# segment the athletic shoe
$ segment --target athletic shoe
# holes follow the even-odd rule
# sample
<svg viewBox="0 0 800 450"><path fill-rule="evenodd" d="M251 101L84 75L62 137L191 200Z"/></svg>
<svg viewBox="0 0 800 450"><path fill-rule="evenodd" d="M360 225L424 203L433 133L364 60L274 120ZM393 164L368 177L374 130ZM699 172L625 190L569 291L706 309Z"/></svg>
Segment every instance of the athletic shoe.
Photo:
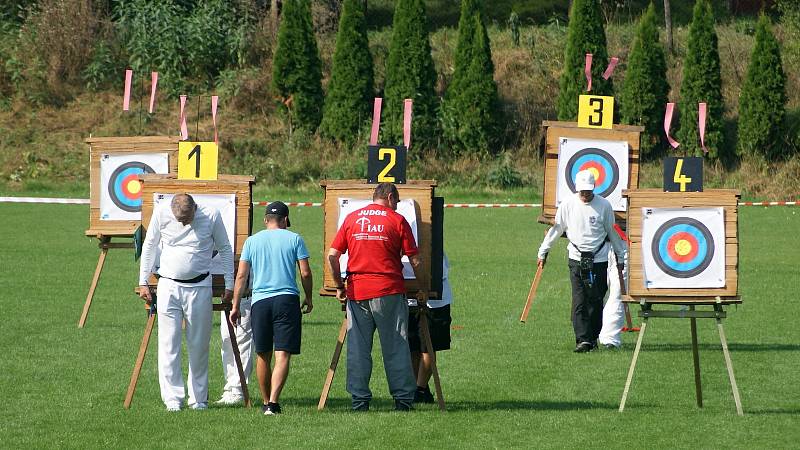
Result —
<svg viewBox="0 0 800 450"><path fill-rule="evenodd" d="M266 415L277 415L282 413L279 403L274 403L270 402L266 405L265 405L263 414Z"/></svg>
<svg viewBox="0 0 800 450"><path fill-rule="evenodd" d="M582 342L578 344L574 350L575 353L587 353L591 351L592 351L593 347L591 343L589 342Z"/></svg>
<svg viewBox="0 0 800 450"><path fill-rule="evenodd" d="M166 404L166 411L169 412L179 412L181 409L181 404L179 403L168 403L170 404Z"/></svg>
<svg viewBox="0 0 800 450"><path fill-rule="evenodd" d="M262 414L267 415L268 415L267 413L268 409L268 405L266 404L262 404L261 411Z"/></svg>
<svg viewBox="0 0 800 450"><path fill-rule="evenodd" d="M221 405L234 405L243 402L243 396L226 390L216 404Z"/></svg>
<svg viewBox="0 0 800 450"><path fill-rule="evenodd" d="M407 412L413 410L413 405L411 401L407 400L403 400L395 399L395 411Z"/></svg>
<svg viewBox="0 0 800 450"><path fill-rule="evenodd" d="M608 343L610 344L603 344L604 348L607 350L618 350L622 347L612 344Z"/></svg>
<svg viewBox="0 0 800 450"><path fill-rule="evenodd" d="M361 412L365 412L369 411L369 402L367 401L353 401L352 408L353 411Z"/></svg>
<svg viewBox="0 0 800 450"><path fill-rule="evenodd" d="M422 387L418 386L415 394L414 403L434 403L435 401L434 397L428 386Z"/></svg>
<svg viewBox="0 0 800 450"><path fill-rule="evenodd" d="M193 404L191 407L191 409L196 410L207 410L208 408L207 402L198 402L200 403Z"/></svg>

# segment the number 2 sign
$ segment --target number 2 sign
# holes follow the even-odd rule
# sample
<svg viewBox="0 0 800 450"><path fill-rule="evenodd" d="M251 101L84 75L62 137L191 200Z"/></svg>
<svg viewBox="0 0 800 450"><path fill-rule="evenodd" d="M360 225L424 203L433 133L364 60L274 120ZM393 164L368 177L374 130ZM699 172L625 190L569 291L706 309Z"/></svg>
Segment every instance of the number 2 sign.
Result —
<svg viewBox="0 0 800 450"><path fill-rule="evenodd" d="M579 95L578 126L584 128L612 129L613 124L614 106L614 97L607 96Z"/></svg>
<svg viewBox="0 0 800 450"><path fill-rule="evenodd" d="M178 179L197 180L217 180L218 170L218 145L214 142L188 142L184 141L179 143L178 162Z"/></svg>
<svg viewBox="0 0 800 450"><path fill-rule="evenodd" d="M397 184L402 184L406 183L406 163L407 149L403 146L369 146L368 149L367 173L368 183L374 183L389 182Z"/></svg>

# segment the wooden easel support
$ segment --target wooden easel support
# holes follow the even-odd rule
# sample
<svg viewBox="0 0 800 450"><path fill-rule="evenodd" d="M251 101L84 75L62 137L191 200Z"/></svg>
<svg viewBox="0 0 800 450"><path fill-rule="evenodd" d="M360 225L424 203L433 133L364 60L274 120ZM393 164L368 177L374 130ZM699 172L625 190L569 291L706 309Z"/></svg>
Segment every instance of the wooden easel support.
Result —
<svg viewBox="0 0 800 450"><path fill-rule="evenodd" d="M431 359L431 365L438 405L440 411L445 411L446 407L441 384L437 363L436 353L433 348L429 327L427 320L429 309L426 303L422 302L419 306L420 316L419 320L420 326L420 330Z"/></svg>
<svg viewBox="0 0 800 450"><path fill-rule="evenodd" d="M322 411L326 404L334 377L343 347L346 335L348 324L346 313L340 327L334 352L328 369L318 405L318 411ZM346 304L342 304L342 311L346 312Z"/></svg>
<svg viewBox="0 0 800 450"><path fill-rule="evenodd" d="M133 370L124 402L124 408L129 409L132 403L138 381L146 354L152 332L157 312L155 307L145 306L148 310L148 318L143 336ZM235 333L229 320L229 312L232 306L231 302L224 302L213 305L213 311L222 311L223 315L222 320L225 320L227 324L235 361L240 380L241 387L244 399L244 407L246 408L251 406L249 391L242 364L241 357ZM156 302L155 289L151 288L152 299Z"/></svg>
<svg viewBox="0 0 800 450"><path fill-rule="evenodd" d="M522 313L520 317L520 322L525 323L529 314L533 301L535 297L542 274L543 270L543 265L537 265L537 270L526 300Z"/></svg>
<svg viewBox="0 0 800 450"><path fill-rule="evenodd" d="M670 318L690 318L696 398L698 407L703 405L698 344L697 340L696 319L701 318L712 318L716 320L727 370L738 416L744 416L737 384L736 383L729 351L722 324L722 319L726 317L721 301L718 296L713 311L696 311L694 305L690 305L688 310L674 311L656 311L652 309L653 304L641 302L642 309L639 314L642 319L642 325L628 373L619 408L619 412L623 412L629 392L639 355L648 320L653 317Z"/></svg>
<svg viewBox="0 0 800 450"><path fill-rule="evenodd" d="M101 250L98 261L86 300L78 324L78 328L83 328L86 322L96 288L97 287L107 254L109 249L114 248L134 248L134 244L132 242L128 243L111 243L111 236L98 236L99 241L98 246Z"/></svg>

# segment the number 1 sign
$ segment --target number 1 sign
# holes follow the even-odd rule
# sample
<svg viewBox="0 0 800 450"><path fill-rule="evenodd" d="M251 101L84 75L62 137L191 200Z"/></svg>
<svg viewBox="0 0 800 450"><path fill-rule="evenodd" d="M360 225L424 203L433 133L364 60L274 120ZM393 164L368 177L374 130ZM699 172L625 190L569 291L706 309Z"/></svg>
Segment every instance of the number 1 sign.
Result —
<svg viewBox="0 0 800 450"><path fill-rule="evenodd" d="M214 142L188 142L184 141L179 143L178 166L178 171L177 178L189 180L217 180L218 176L218 145Z"/></svg>

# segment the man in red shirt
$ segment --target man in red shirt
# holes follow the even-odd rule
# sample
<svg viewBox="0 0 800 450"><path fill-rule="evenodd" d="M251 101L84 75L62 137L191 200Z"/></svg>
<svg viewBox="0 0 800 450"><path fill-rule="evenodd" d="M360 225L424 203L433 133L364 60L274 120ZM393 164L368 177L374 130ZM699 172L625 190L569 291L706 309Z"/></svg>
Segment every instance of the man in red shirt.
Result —
<svg viewBox="0 0 800 450"><path fill-rule="evenodd" d="M378 330L390 392L395 401L395 410L406 411L411 410L416 389L416 382L413 375L407 335L408 311L402 268L402 255L407 255L415 272L420 264L417 247L410 226L403 216L395 211L400 200L397 187L390 183L379 183L373 193L373 203L348 215L331 244L328 259L337 290L337 297L347 305L348 327L347 370L347 390L351 394L353 410L367 411L372 397L369 384L372 368L371 356L374 332ZM347 293L342 279L339 258L344 252L348 252L347 276Z"/></svg>

